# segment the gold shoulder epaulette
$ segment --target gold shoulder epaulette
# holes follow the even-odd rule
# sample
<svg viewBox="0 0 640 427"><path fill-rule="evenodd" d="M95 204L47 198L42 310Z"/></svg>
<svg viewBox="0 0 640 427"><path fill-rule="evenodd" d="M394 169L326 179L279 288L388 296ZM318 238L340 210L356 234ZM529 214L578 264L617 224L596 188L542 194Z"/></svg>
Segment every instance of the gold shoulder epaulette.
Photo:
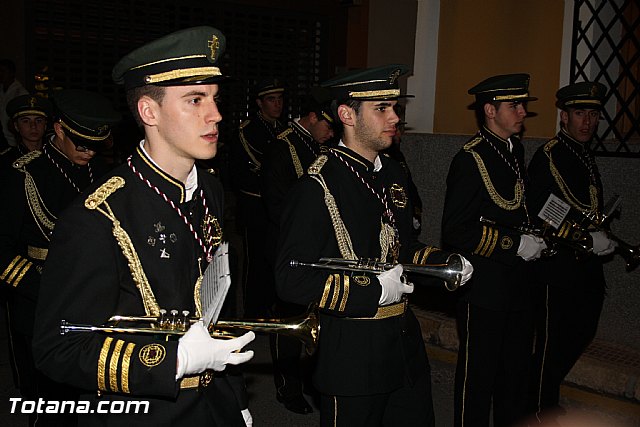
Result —
<svg viewBox="0 0 640 427"><path fill-rule="evenodd" d="M101 204L112 194L118 189L123 187L125 184L124 178L118 176L114 176L104 183L96 190L92 194L88 196L84 203L86 208L91 209L95 209Z"/></svg>
<svg viewBox="0 0 640 427"><path fill-rule="evenodd" d="M551 150L559 141L557 138L553 138L555 139L552 139L546 143L545 144L543 150L547 153L549 153Z"/></svg>
<svg viewBox="0 0 640 427"><path fill-rule="evenodd" d="M38 150L34 150L20 157L13 163L13 167L17 169L20 169L42 154L42 152Z"/></svg>
<svg viewBox="0 0 640 427"><path fill-rule="evenodd" d="M465 144L463 147L463 148L465 151L469 151L483 140L484 139L480 136L478 136Z"/></svg>
<svg viewBox="0 0 640 427"><path fill-rule="evenodd" d="M309 175L315 175L319 174L322 168L328 159L327 155L323 154L320 154L316 159L309 167L307 171Z"/></svg>
<svg viewBox="0 0 640 427"><path fill-rule="evenodd" d="M293 129L289 128L288 128L279 134L277 136L278 139L282 139L282 140L286 138L289 134L293 132Z"/></svg>
<svg viewBox="0 0 640 427"><path fill-rule="evenodd" d="M249 124L251 120L249 119L248 119L244 121L239 125L239 129L242 129Z"/></svg>

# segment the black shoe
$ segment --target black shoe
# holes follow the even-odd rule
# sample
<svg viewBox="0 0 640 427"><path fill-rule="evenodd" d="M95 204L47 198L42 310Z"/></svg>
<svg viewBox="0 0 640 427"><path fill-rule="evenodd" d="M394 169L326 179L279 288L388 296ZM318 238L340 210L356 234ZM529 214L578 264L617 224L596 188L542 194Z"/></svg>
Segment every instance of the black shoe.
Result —
<svg viewBox="0 0 640 427"><path fill-rule="evenodd" d="M304 396L301 394L286 397L281 395L280 393L276 393L276 397L278 401L284 405L286 409L295 413L302 414L308 414L313 412L313 409L306 400Z"/></svg>

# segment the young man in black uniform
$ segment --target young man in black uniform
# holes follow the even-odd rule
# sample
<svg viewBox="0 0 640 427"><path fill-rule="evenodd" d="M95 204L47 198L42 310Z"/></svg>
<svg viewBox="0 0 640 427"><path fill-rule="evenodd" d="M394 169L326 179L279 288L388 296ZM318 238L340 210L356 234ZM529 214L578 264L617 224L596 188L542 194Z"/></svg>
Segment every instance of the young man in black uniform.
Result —
<svg viewBox="0 0 640 427"><path fill-rule="evenodd" d="M238 132L238 139L230 147L230 159L236 198L236 220L243 238L245 255L243 278L244 300L244 316L250 318L271 316L271 307L275 301L275 287L272 276L263 274L271 268L267 256L269 248L267 237L268 218L261 192L263 176L262 166L265 154L270 146L285 128L280 119L282 114L285 88L279 79L266 79L261 81L254 87L253 92L258 109L255 115L241 123Z"/></svg>
<svg viewBox="0 0 640 427"><path fill-rule="evenodd" d="M288 128L279 135L276 141L272 142L267 150L263 164L262 194L269 218L267 233L267 253L272 271L275 266L279 225L283 208L291 188L324 149L324 144L333 137L333 119L330 112L328 91L315 86L305 102L303 114L289 123ZM270 338L277 399L293 412L305 414L314 411L303 395L303 381L300 362L302 345L298 339L273 334ZM275 304L274 315L278 317L290 317L303 314L308 310L306 306L290 303L277 299Z"/></svg>
<svg viewBox="0 0 640 427"><path fill-rule="evenodd" d="M526 205L527 188L524 150L519 138L527 114L526 102L533 99L528 92L529 77L526 73L490 77L468 91L476 98L475 105L480 127L478 133L454 156L448 174L441 237L446 248L459 251L474 264L474 277L460 295L458 310L458 334L460 341L455 382L454 419L456 426L488 426L492 402L495 427L510 426L525 415L525 396L533 334L530 261L537 259L545 247L542 239L513 230L534 220ZM496 225L482 224L480 217L495 221Z"/></svg>
<svg viewBox="0 0 640 427"><path fill-rule="evenodd" d="M536 316L536 344L531 382L530 408L542 420L546 415L554 416L561 412L559 405L560 385L587 346L595 336L603 302L606 284L602 265L603 257L614 251L615 245L603 231L594 231L590 233L593 244L593 253L589 255L579 254L565 246L558 246L556 255L540 263L543 284L537 297ZM539 212L551 194L565 201L571 207L565 223L571 221L586 225L584 215L601 216L603 207L603 190L597 165L589 147L597 128L607 87L598 82L579 82L561 88L556 94L556 104L560 111L561 128L556 136L538 149L531 160L528 170L530 181L529 199L533 213Z"/></svg>
<svg viewBox="0 0 640 427"><path fill-rule="evenodd" d="M254 338L253 332L230 340L212 339L202 322L194 323L180 340L168 340L160 336L129 334L70 333L62 337L58 332L62 318L72 323L101 325L114 315L159 315L161 309L185 311L200 317L200 283L211 256L222 239L223 192L218 179L194 166L195 159L207 159L216 155L220 114L217 107L218 83L224 77L216 64L225 47L224 35L213 27L195 27L170 34L128 53L113 69L115 83L124 83L128 102L136 120L144 129L145 137L131 156L70 206L57 223L48 261L43 276L34 349L39 367L52 378L85 389L82 399L104 408L115 402L147 401L148 409L137 414L87 414L80 417L81 424L90 425L183 426L199 425L222 426L244 426L251 423L247 407L238 403L236 391L222 373L226 365L245 362L253 356L252 352L235 353Z"/></svg>
<svg viewBox="0 0 640 427"><path fill-rule="evenodd" d="M40 150L33 150L15 160L9 169L3 172L4 180L0 193L5 202L0 209L0 265L0 279L11 288L8 297L8 313L12 355L15 365L19 388L24 398L63 396L74 398L72 391L52 382L35 370L32 346L35 312L40 288L42 267L47 256L53 229L61 212L86 188L106 172L105 167L92 159L110 134L110 126L119 120L120 115L114 111L108 100L98 94L76 90L62 90L53 94L54 114L53 134ZM43 423L45 414L38 417L38 423ZM35 415L30 422L37 421Z"/></svg>
<svg viewBox="0 0 640 427"><path fill-rule="evenodd" d="M412 230L412 210L407 197L407 176L398 162L378 154L391 144L399 119L393 108L400 94L398 78L408 71L405 65L391 65L346 73L322 84L332 92L334 114L343 131L341 143L318 158L292 189L280 223L281 234L276 275L279 296L284 300L303 305L318 303L321 329L314 384L321 394L321 426L434 426L429 365L418 323L404 295L413 291L413 285L401 280L402 264L381 273L315 269L307 266L294 268L290 264L292 260L313 264L323 257L343 258L348 260L367 259L393 263L421 263L443 262L450 254L418 242ZM473 268L463 259L462 281L468 280Z"/></svg>
<svg viewBox="0 0 640 427"><path fill-rule="evenodd" d="M7 114L9 118L8 125L12 127L17 135L17 145L3 150L0 154L0 168L4 168L21 156L35 150L41 150L44 142L45 132L50 121L52 110L51 103L47 99L40 96L26 95L21 95L9 101L7 105Z"/></svg>

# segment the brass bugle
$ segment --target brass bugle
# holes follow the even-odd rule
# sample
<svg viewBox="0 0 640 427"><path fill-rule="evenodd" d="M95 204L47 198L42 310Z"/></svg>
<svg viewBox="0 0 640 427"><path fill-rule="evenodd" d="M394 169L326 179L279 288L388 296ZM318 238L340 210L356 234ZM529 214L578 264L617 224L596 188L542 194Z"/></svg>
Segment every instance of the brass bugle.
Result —
<svg viewBox="0 0 640 427"><path fill-rule="evenodd" d="M423 264L401 264L403 268L403 273L413 273L442 279L445 283L446 288L450 291L454 291L460 286L462 279L463 262L459 254L454 253L449 255L445 263ZM358 272L380 272L392 269L396 264L370 260L349 260L341 258L322 258L316 263L307 263L296 260L290 260L290 267L296 267L303 266L321 269L336 270Z"/></svg>
<svg viewBox="0 0 640 427"><path fill-rule="evenodd" d="M231 338L235 336L230 330L242 330L253 331L257 333L274 333L299 339L303 344L307 353L311 355L316 351L319 338L320 326L315 307L312 306L306 313L300 316L284 319L218 320L213 327L209 329L210 335L215 338ZM179 336L185 334L190 325L200 320L199 318L189 317L183 313L183 316L176 316L172 311L173 316L165 316L166 311L159 316L124 316L120 315L112 316L103 326L75 324L62 319L60 326L60 334L64 335L70 332L92 332L115 333L148 334L154 335ZM149 323L147 327L129 326L124 326L120 323L138 323L140 322Z"/></svg>

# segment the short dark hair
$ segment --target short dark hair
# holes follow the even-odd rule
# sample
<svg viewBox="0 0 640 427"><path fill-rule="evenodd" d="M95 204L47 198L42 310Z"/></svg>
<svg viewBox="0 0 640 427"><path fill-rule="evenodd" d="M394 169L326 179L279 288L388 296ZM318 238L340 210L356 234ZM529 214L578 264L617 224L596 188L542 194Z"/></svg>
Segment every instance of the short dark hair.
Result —
<svg viewBox="0 0 640 427"><path fill-rule="evenodd" d="M140 98L147 96L161 105L165 94L165 89L163 86L153 85L145 85L129 89L126 93L127 104L137 124L143 129L144 124L138 112L137 104Z"/></svg>

